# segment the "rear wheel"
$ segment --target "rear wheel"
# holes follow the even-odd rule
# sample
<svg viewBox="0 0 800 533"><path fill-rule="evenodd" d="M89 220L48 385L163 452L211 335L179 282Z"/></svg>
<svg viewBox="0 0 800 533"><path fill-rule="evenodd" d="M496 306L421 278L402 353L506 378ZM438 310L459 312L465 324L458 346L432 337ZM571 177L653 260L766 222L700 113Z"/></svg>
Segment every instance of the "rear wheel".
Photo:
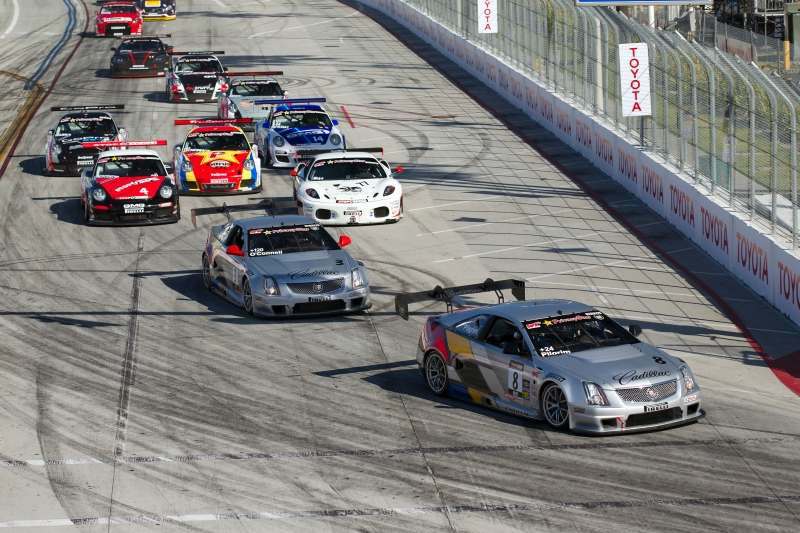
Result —
<svg viewBox="0 0 800 533"><path fill-rule="evenodd" d="M210 265L208 259L208 257L204 254L202 258L202 276L203 284L207 290L211 290L212 284L212 277Z"/></svg>
<svg viewBox="0 0 800 533"><path fill-rule="evenodd" d="M90 220L90 209L87 201L82 201L83 213L83 221L88 224Z"/></svg>
<svg viewBox="0 0 800 533"><path fill-rule="evenodd" d="M569 422L569 414L567 398L562 389L557 384L548 384L542 394L541 407L546 422L555 429L563 429L567 427Z"/></svg>
<svg viewBox="0 0 800 533"><path fill-rule="evenodd" d="M441 396L445 396L448 385L448 380L446 364L440 354L433 352L425 360L424 371L426 382L430 390L435 394Z"/></svg>

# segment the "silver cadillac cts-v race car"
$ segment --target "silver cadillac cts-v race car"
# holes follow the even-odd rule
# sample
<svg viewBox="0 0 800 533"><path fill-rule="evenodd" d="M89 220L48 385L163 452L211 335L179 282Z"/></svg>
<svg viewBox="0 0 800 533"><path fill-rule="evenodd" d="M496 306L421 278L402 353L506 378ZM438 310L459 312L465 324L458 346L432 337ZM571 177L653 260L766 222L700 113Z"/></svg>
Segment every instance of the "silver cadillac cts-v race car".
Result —
<svg viewBox="0 0 800 533"><path fill-rule="evenodd" d="M212 226L202 256L202 274L204 286L246 310L248 314L272 317L281 316L314 315L361 311L370 307L370 292L365 268L342 249L351 243L349 236L343 235L337 241L318 223L306 217L295 215L282 215L230 220L227 224Z"/></svg>
<svg viewBox="0 0 800 533"><path fill-rule="evenodd" d="M437 395L450 395L499 410L534 419L542 419L553 428L600 434L650 430L693 422L704 416L700 388L689 366L682 360L637 339L642 330L636 326L625 329L602 312L580 303L564 300L525 301L525 284L519 280L487 281L483 283L396 296L396 307L401 316L408 318L408 303L431 299L447 301L451 310L453 298L460 295L494 291L502 298L501 289L511 289L520 301L472 308L428 318L419 339L417 360L430 390Z"/></svg>

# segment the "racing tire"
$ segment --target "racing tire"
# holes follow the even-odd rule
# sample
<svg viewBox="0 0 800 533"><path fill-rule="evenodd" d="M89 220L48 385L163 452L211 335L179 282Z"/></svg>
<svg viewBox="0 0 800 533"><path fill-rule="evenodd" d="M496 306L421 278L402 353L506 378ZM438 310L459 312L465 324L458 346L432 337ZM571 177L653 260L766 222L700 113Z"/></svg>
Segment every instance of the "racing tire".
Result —
<svg viewBox="0 0 800 533"><path fill-rule="evenodd" d="M203 284L206 289L210 291L212 288L212 278L211 267L208 261L207 255L203 254L202 259L202 270L201 272Z"/></svg>
<svg viewBox="0 0 800 533"><path fill-rule="evenodd" d="M551 383L546 385L541 395L541 408L543 416L548 425L554 429L562 430L567 428L570 420L568 402L565 394L561 388L557 384Z"/></svg>
<svg viewBox="0 0 800 533"><path fill-rule="evenodd" d="M82 201L84 202L81 202L83 210L83 219L84 223L89 224L90 220L90 211L89 207L88 202Z"/></svg>
<svg viewBox="0 0 800 533"><path fill-rule="evenodd" d="M253 299L252 290L248 279L244 278L242 286L243 302L243 308L246 313L251 316L254 315L253 304Z"/></svg>
<svg viewBox="0 0 800 533"><path fill-rule="evenodd" d="M449 381L447 373L447 365L439 353L432 352L425 358L424 365L424 374L426 383L431 392L438 396L445 396L447 393Z"/></svg>

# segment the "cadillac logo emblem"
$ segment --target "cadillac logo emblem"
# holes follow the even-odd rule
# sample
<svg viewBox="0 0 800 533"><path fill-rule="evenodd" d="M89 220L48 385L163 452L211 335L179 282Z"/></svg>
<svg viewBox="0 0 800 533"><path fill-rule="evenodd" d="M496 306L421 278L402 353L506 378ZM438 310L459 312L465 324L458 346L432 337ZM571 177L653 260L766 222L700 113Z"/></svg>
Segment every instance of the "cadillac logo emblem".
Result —
<svg viewBox="0 0 800 533"><path fill-rule="evenodd" d="M645 391L648 397L652 399L654 399L658 396L658 392L654 389L652 387L648 387Z"/></svg>
<svg viewBox="0 0 800 533"><path fill-rule="evenodd" d="M323 289L323 284L321 283L314 283L312 287L314 292L321 292Z"/></svg>

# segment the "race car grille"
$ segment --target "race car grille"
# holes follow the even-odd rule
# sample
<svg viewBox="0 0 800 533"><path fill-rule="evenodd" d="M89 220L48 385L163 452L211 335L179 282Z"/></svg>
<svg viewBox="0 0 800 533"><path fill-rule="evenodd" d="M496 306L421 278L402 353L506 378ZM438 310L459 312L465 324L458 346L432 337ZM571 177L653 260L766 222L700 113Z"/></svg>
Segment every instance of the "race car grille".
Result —
<svg viewBox="0 0 800 533"><path fill-rule="evenodd" d="M682 412L681 408L677 407L660 411L645 413L640 413L628 416L625 423L625 427L632 427L654 425L670 422L674 420L678 420L682 418Z"/></svg>
<svg viewBox="0 0 800 533"><path fill-rule="evenodd" d="M624 402L640 403L647 403L662 400L671 396L677 392L677 380L671 380L645 387L637 388L630 388L616 389L617 393Z"/></svg>
<svg viewBox="0 0 800 533"><path fill-rule="evenodd" d="M331 301L311 302L307 302L295 304L293 307L293 314L319 313L342 311L346 309L346 304L344 300L329 300Z"/></svg>
<svg viewBox="0 0 800 533"><path fill-rule="evenodd" d="M314 282L292 283L288 284L289 289L293 292L299 294L322 294L332 292L341 289L344 285L344 278L338 278L336 279L326 280Z"/></svg>
<svg viewBox="0 0 800 533"><path fill-rule="evenodd" d="M130 26L126 24L109 24L107 27L106 32L110 34L123 34L127 35L130 34Z"/></svg>

